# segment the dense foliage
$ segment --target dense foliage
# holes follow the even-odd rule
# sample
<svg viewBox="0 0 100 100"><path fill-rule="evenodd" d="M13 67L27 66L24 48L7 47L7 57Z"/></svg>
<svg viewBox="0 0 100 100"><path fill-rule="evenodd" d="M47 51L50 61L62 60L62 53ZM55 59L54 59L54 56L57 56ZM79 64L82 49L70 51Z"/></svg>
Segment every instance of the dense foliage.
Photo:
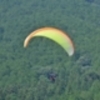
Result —
<svg viewBox="0 0 100 100"><path fill-rule="evenodd" d="M42 0L0 0L0 100L99 100L100 98L100 0ZM58 45L52 41L45 38L38 37L33 39L27 49L23 48L23 44L24 40L29 33L39 28L45 26L51 26L59 28L67 32L72 39L75 45L75 54L70 58L63 49ZM55 81L56 82L52 82L48 77L49 74L56 74Z"/></svg>

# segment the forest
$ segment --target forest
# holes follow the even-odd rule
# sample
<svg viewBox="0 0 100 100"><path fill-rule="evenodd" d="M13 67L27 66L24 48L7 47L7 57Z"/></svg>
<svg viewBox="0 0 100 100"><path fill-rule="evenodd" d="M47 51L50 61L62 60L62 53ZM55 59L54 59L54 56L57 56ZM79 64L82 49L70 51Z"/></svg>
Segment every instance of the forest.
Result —
<svg viewBox="0 0 100 100"><path fill-rule="evenodd" d="M28 0L0 0L0 100L99 100L100 98L100 0L72 0L74 1L68 0ZM46 38L40 37L33 38L27 48L24 48L23 45L25 38L33 31L42 27L48 27L54 27L62 30L68 34L72 40L75 46L75 52L73 56L69 57L67 53L59 45L52 41Z"/></svg>

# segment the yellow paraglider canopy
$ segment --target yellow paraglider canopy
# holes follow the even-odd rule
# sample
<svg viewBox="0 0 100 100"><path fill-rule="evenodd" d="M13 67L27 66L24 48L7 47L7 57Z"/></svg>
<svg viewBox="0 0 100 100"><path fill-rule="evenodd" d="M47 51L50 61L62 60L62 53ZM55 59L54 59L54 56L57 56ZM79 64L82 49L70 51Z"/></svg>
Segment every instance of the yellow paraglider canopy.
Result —
<svg viewBox="0 0 100 100"><path fill-rule="evenodd" d="M74 53L74 46L72 41L66 33L58 29L51 27L43 27L45 28L41 28L34 31L27 36L24 42L24 47L27 47L29 43L29 42L32 38L42 36L50 39L54 41L64 48L66 52L67 52L69 56L72 56Z"/></svg>

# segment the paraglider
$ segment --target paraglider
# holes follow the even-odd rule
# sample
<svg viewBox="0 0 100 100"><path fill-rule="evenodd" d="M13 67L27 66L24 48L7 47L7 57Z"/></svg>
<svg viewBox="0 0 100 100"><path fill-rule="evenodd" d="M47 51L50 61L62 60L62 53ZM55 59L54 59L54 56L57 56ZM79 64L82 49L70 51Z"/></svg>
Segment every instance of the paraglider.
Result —
<svg viewBox="0 0 100 100"><path fill-rule="evenodd" d="M48 73L48 78L51 82L55 82L57 75L58 74L52 73Z"/></svg>
<svg viewBox="0 0 100 100"><path fill-rule="evenodd" d="M74 53L74 46L72 41L67 34L68 33L63 32L63 31L56 28L50 27L43 27L45 28L41 28L34 31L27 36L24 42L24 47L27 47L29 43L29 41L33 38L38 37L42 36L40 37L45 37L54 41L60 45L68 54L70 56L72 56Z"/></svg>

